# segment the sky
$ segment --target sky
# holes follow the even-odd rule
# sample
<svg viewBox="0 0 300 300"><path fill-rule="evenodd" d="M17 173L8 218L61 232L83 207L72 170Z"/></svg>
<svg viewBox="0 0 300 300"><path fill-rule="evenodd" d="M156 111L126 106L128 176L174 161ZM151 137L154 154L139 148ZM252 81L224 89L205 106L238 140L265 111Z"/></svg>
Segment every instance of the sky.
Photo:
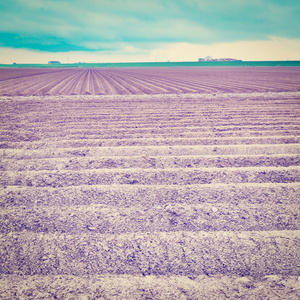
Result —
<svg viewBox="0 0 300 300"><path fill-rule="evenodd" d="M84 62L90 63L121 62L187 61L196 61L201 57L210 56L214 58L230 57L245 60L300 60L300 0L295 0L0 0L0 63L46 63L50 60L58 60L63 63Z"/></svg>

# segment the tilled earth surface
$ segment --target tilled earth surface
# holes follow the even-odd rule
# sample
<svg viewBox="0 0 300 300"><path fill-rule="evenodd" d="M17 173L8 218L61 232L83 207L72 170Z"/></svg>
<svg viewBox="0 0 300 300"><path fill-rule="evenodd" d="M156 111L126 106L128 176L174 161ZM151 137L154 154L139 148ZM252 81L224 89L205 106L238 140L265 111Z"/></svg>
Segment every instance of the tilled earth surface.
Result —
<svg viewBox="0 0 300 300"><path fill-rule="evenodd" d="M0 98L1 123L0 234L0 299L300 299L300 213L299 209L300 189L299 104L300 92L256 92L249 93L122 95L4 96Z"/></svg>
<svg viewBox="0 0 300 300"><path fill-rule="evenodd" d="M38 68L26 69L24 68L0 69L0 96L63 95L130 95L182 93L201 93L262 92L299 91L299 67L150 67L148 68L58 68L44 69Z"/></svg>

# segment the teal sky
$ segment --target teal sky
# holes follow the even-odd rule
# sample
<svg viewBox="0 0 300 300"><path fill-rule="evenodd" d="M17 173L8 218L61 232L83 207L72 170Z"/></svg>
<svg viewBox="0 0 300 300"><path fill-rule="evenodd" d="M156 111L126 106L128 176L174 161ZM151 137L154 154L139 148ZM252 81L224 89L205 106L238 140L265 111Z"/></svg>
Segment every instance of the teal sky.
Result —
<svg viewBox="0 0 300 300"><path fill-rule="evenodd" d="M7 59L7 53L10 49L13 58L20 59L24 56L36 53L38 58L51 57L83 61L94 58L100 62L105 59L131 61L137 58L147 60L168 59L168 50L172 59L176 60L176 53L179 60L191 60L190 54L186 52L186 59L182 51L196 52L194 60L198 59L196 49L204 53L198 53L199 57L209 55L222 53L220 47L233 47L233 54L239 58L247 59L243 45L251 45L259 52L259 43L265 43L269 48L274 41L278 48L273 51L279 51L283 57L285 47L287 55L281 59L300 59L300 0L180 0L122 0L0 0L0 63L5 63ZM265 45L260 51L267 51ZM240 45L240 55L236 48Z"/></svg>

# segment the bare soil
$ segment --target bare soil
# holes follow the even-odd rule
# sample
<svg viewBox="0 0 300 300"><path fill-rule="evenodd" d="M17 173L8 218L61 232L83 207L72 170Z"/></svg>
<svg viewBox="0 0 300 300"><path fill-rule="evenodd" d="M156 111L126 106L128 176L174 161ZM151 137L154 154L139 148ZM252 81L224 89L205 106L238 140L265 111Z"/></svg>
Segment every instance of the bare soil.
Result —
<svg viewBox="0 0 300 300"><path fill-rule="evenodd" d="M0 299L300 299L300 195L299 98L300 68L281 68L168 68L80 69L28 69L0 70L0 151L1 155L0 168Z"/></svg>
<svg viewBox="0 0 300 300"><path fill-rule="evenodd" d="M300 67L198 67L153 67L151 68L121 68L65 69L0 69L0 96L61 95L137 95L197 93L237 93L268 92L299 91L299 79Z"/></svg>

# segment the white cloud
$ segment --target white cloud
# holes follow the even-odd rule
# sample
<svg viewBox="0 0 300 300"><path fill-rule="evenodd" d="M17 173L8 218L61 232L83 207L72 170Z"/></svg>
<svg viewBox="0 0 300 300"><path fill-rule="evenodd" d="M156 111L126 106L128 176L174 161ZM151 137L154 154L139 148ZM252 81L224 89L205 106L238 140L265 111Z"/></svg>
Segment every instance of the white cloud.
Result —
<svg viewBox="0 0 300 300"><path fill-rule="evenodd" d="M59 52L54 53L10 48L0 48L0 63L4 64L7 63L46 63L50 60L58 60L64 63L82 62L93 63L118 62L140 62L163 61L197 61L199 57L212 56L213 58L230 57L245 60L255 61L256 60L300 60L300 39L288 39L272 37L267 41L243 41L231 43L218 43L210 45L205 45L185 43L162 44L153 50L141 49L128 43L118 43L118 50L94 51L81 51Z"/></svg>
<svg viewBox="0 0 300 300"><path fill-rule="evenodd" d="M75 63L79 62L94 63L119 62L143 62L150 61L150 57L149 52L135 48L130 45L123 45L122 50L104 51L81 51L59 52L51 53L53 52L36 51L21 49L8 48L0 47L0 64L11 64L15 62L19 64L34 63L39 63L44 64L51 60L57 60L62 62L60 63Z"/></svg>
<svg viewBox="0 0 300 300"><path fill-rule="evenodd" d="M210 45L205 45L185 43L177 43L166 45L151 52L152 56L156 56L158 61L194 61L201 57L209 55L216 58L228 57L251 61L268 60L300 60L300 39L293 39L293 40L281 38L271 37L270 40L264 41L244 41L229 43L218 43Z"/></svg>

